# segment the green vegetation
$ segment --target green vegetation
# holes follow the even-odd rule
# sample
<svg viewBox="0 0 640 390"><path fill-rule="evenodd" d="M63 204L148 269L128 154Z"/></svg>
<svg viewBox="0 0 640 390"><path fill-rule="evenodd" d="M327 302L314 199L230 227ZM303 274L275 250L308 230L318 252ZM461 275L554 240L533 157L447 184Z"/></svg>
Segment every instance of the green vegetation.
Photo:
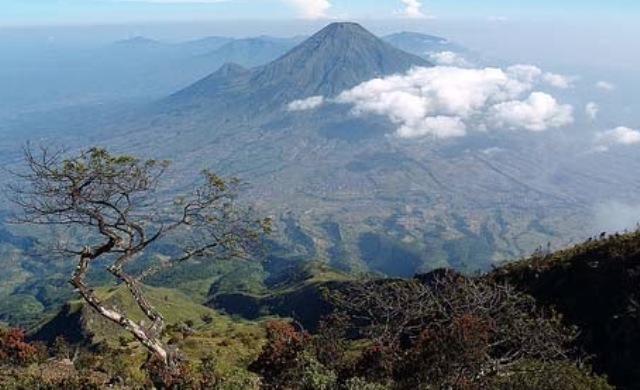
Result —
<svg viewBox="0 0 640 390"><path fill-rule="evenodd" d="M230 317L203 305L175 289L144 286L144 292L169 323L162 339L185 356L172 375L159 371L152 361L144 366L146 352L125 331L95 314L82 300L69 302L57 316L42 325L32 337L48 343L46 351L41 344L22 344L20 334L13 333L10 351L26 349L23 360L5 361L0 383L9 389L29 385L75 388L97 388L115 380L123 389L163 382L167 388L274 389L442 389L607 390L617 386L632 389L637 378L638 328L638 265L640 261L640 231L591 240L572 248L549 254L538 253L527 259L505 265L481 276L464 276L452 271L438 270L409 279L356 280L316 262L285 267L264 280L270 292L234 301L238 314L248 309L254 322ZM124 287L102 287L95 292L108 305L130 311L135 322L145 318ZM213 307L233 294L213 290ZM296 319L292 322L264 317L265 313ZM65 347L59 336L63 336L73 345ZM243 305L254 306L254 313Z"/></svg>
<svg viewBox="0 0 640 390"><path fill-rule="evenodd" d="M36 152L28 146L24 150L25 170L14 174L17 180L9 186L11 201L21 209L19 222L77 230L70 241L57 241L50 250L77 259L69 282L94 312L127 332L148 351L147 364L153 363L157 373L150 379L155 383L166 383L165 377L175 377L181 370L179 353L163 340L168 318L158 310L163 301L152 301L146 294L142 281L149 276L197 257L213 259L240 256L251 258L263 235L270 231L270 220L255 217L251 208L240 207L235 201L240 183L236 178L224 180L212 172L204 170L202 183L191 192L172 199L158 195L162 176L170 163L151 159L144 160L126 154L116 155L102 148L91 148L71 155L42 148ZM108 296L113 303L107 305L96 289L110 279L116 280L131 297L131 301L138 310L134 311L116 295ZM155 247L156 261L141 268L140 256ZM170 244L171 240L187 240L178 252ZM105 270L100 277L91 271L103 266ZM172 308L168 313L180 315L179 308Z"/></svg>
<svg viewBox="0 0 640 390"><path fill-rule="evenodd" d="M589 367L578 363L581 354L575 347L576 330L565 326L550 312L537 307L532 298L507 286L481 279L468 278L451 272L426 275L418 280L385 280L354 283L337 294L334 299L338 313L324 318L317 333L313 335L291 323L273 322L267 325L267 342L259 357L249 368L263 377L263 389L350 389L357 383L358 388L411 389L504 389L611 389L605 379L592 374Z"/></svg>
<svg viewBox="0 0 640 390"><path fill-rule="evenodd" d="M131 335L118 326L100 316L81 299L68 303L58 315L44 324L31 338L48 343L47 351L38 352L55 358L54 362L66 367L69 376L60 380L48 378L52 362L45 357L14 368L11 375L18 373L28 383L49 383L51 387L63 380L70 381L85 376L96 379L95 388L102 388L105 382L116 378L127 388L135 388L146 383L149 370L143 367L147 356L146 350L136 343ZM164 316L168 324L164 339L170 347L181 351L186 359L184 369L196 378L202 370L226 383L235 383L238 389L246 388L246 383L255 383L257 377L247 371L246 367L257 355L263 343L264 337L262 326L258 323L229 318L194 302L188 297L172 289L145 287L145 294ZM145 317L124 287L113 288L102 288L95 292L107 305L130 311L137 322ZM9 378L0 376L0 389L7 385ZM72 388L82 388L79 382L63 382L74 383ZM60 356L60 348L66 349L65 356ZM69 341L74 346L66 346Z"/></svg>
<svg viewBox="0 0 640 390"><path fill-rule="evenodd" d="M548 254L540 253L526 260L507 264L489 274L494 279L507 282L530 294L542 305L554 307L567 322L580 328L579 340L585 351L593 356L594 367L600 372L606 373L614 383L622 387L632 387L640 383L640 371L637 364L640 359L640 318L638 302L640 302L640 272L640 230L626 234L616 234L590 239L586 242L568 249Z"/></svg>

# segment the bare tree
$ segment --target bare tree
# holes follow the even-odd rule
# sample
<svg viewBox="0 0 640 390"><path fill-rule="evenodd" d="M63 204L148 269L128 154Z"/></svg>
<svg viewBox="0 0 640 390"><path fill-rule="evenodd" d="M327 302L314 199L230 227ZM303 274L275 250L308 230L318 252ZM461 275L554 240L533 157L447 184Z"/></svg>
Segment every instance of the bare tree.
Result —
<svg viewBox="0 0 640 390"><path fill-rule="evenodd" d="M504 375L528 360L550 363L565 360L573 353L571 345L576 335L574 331L563 326L558 318L538 308L531 297L518 292L509 285L496 283L484 278L467 277L451 272L436 271L426 280L379 280L355 282L331 296L336 307L350 317L354 327L350 333L371 341L373 346L382 347L390 360L396 362L394 370L397 380L419 389L429 383L446 383L445 388L459 388L461 381L478 385L492 376Z"/></svg>
<svg viewBox="0 0 640 390"><path fill-rule="evenodd" d="M70 280L71 284L88 304L105 318L125 329L149 350L149 356L157 359L169 368L176 359L161 338L166 325L163 317L145 296L141 282L146 276L198 256L217 257L231 255L247 255L260 242L260 236L270 230L270 220L254 218L252 209L238 207L235 202L239 183L236 179L224 180L209 171L203 172L203 183L187 195L171 199L163 198L157 190L159 182L168 165L165 161L143 160L127 155L113 155L103 148L92 148L71 156L59 152L54 154L43 147L35 152L28 146L23 150L27 169L22 173L16 173L18 181L10 186L10 199L23 210L19 220L24 223L73 227L75 241L59 245L61 252L78 259ZM108 262L107 271L128 288L138 306L150 322L148 326L136 322L123 310L112 307L100 299L86 280L87 271L98 260ZM130 264L140 259L143 252L158 241L171 240L192 243L178 256L147 267L143 272L133 273Z"/></svg>

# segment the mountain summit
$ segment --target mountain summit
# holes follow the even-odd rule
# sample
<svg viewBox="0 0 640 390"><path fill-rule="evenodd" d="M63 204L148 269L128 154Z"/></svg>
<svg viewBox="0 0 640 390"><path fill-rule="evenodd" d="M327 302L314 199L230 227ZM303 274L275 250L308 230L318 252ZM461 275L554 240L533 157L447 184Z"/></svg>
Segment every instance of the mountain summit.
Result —
<svg viewBox="0 0 640 390"><path fill-rule="evenodd" d="M264 66L252 69L248 74L234 74L238 79L231 82L222 80L218 77L208 77L175 94L173 98L184 103L196 98L201 102L206 98L211 103L216 100L230 98L237 102L246 102L254 107L271 109L297 99L301 99L316 95L334 96L347 89L374 78L407 71L413 66L433 66L424 59L391 46L356 23L332 23L276 60ZM222 88L220 83L233 86L233 88ZM206 91L212 92L207 95Z"/></svg>
<svg viewBox="0 0 640 390"><path fill-rule="evenodd" d="M430 66L426 60L400 50L386 43L356 23L332 23L277 60L265 66L255 78L260 84L280 83L285 82L285 88L292 88L300 95L296 98L314 95L332 96L373 78L406 71L413 66Z"/></svg>

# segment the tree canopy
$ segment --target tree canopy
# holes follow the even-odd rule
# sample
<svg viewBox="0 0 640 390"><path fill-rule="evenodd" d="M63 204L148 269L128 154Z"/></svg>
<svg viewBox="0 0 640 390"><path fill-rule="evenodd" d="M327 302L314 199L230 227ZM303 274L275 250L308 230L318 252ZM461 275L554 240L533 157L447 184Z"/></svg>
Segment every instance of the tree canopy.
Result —
<svg viewBox="0 0 640 390"><path fill-rule="evenodd" d="M62 226L75 229L71 239L56 243L56 252L76 258L76 265L69 281L84 300L100 314L128 331L165 365L170 366L175 358L161 337L165 327L164 318L145 297L142 280L152 274L198 256L215 260L222 256L251 257L259 246L261 236L270 232L269 218L258 218L253 208L240 206L236 200L240 184L236 178L224 179L210 171L203 171L201 182L190 192L178 195L159 188L170 162L151 159L142 159L126 154L113 154L103 148L94 147L72 154L51 151L46 148L35 150L28 146L24 150L25 170L14 173L17 179L10 187L10 199L22 209L18 221L31 224ZM150 322L146 325L132 320L127 313L103 303L86 278L88 271L98 260L107 264L106 271L127 287L139 307ZM169 241L175 245L181 243L181 252L165 254L161 259L139 271L140 267L131 267L132 263L140 262L143 253L152 247L159 252L159 241Z"/></svg>

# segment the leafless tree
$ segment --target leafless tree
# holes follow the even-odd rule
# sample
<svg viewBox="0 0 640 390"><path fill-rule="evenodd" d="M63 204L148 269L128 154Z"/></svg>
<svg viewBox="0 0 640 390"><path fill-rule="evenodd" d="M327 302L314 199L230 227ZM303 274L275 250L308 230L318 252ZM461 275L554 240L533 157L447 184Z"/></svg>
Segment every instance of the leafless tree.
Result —
<svg viewBox="0 0 640 390"><path fill-rule="evenodd" d="M159 182L168 165L166 161L144 160L127 155L114 155L101 148L92 148L70 156L60 152L53 153L45 148L35 150L27 145L24 151L26 169L15 174L16 180L9 188L10 199L22 209L18 220L23 223L73 227L75 240L58 246L62 253L78 258L70 282L85 301L103 317L125 329L147 348L152 356L169 367L175 362L175 357L161 338L166 325L164 318L146 297L141 283L144 278L165 268L171 267L197 256L216 258L225 255L247 255L260 242L260 236L270 230L270 220L254 218L253 210L237 206L236 199L239 183L236 179L224 180L209 171L203 172L203 183L187 195L167 200L157 191ZM108 262L107 271L124 284L150 323L146 326L133 320L128 313L103 302L86 280L87 271L99 260ZM182 254L145 268L143 272L133 273L129 264L140 259L144 251L156 243L173 237L173 241L190 242Z"/></svg>
<svg viewBox="0 0 640 390"><path fill-rule="evenodd" d="M509 285L496 283L482 277L468 277L449 271L445 273L434 272L428 280L380 280L356 282L331 297L339 310L348 314L359 337L370 340L373 345L385 346L398 364L415 373L399 376L412 379L418 371L432 380L437 376L447 372L446 383L456 388L455 384L464 378L479 383L489 376L504 374L528 359L533 359L544 363L565 360L571 352L571 343L577 334L571 329L564 327L553 313L541 311L531 297L517 291Z"/></svg>

